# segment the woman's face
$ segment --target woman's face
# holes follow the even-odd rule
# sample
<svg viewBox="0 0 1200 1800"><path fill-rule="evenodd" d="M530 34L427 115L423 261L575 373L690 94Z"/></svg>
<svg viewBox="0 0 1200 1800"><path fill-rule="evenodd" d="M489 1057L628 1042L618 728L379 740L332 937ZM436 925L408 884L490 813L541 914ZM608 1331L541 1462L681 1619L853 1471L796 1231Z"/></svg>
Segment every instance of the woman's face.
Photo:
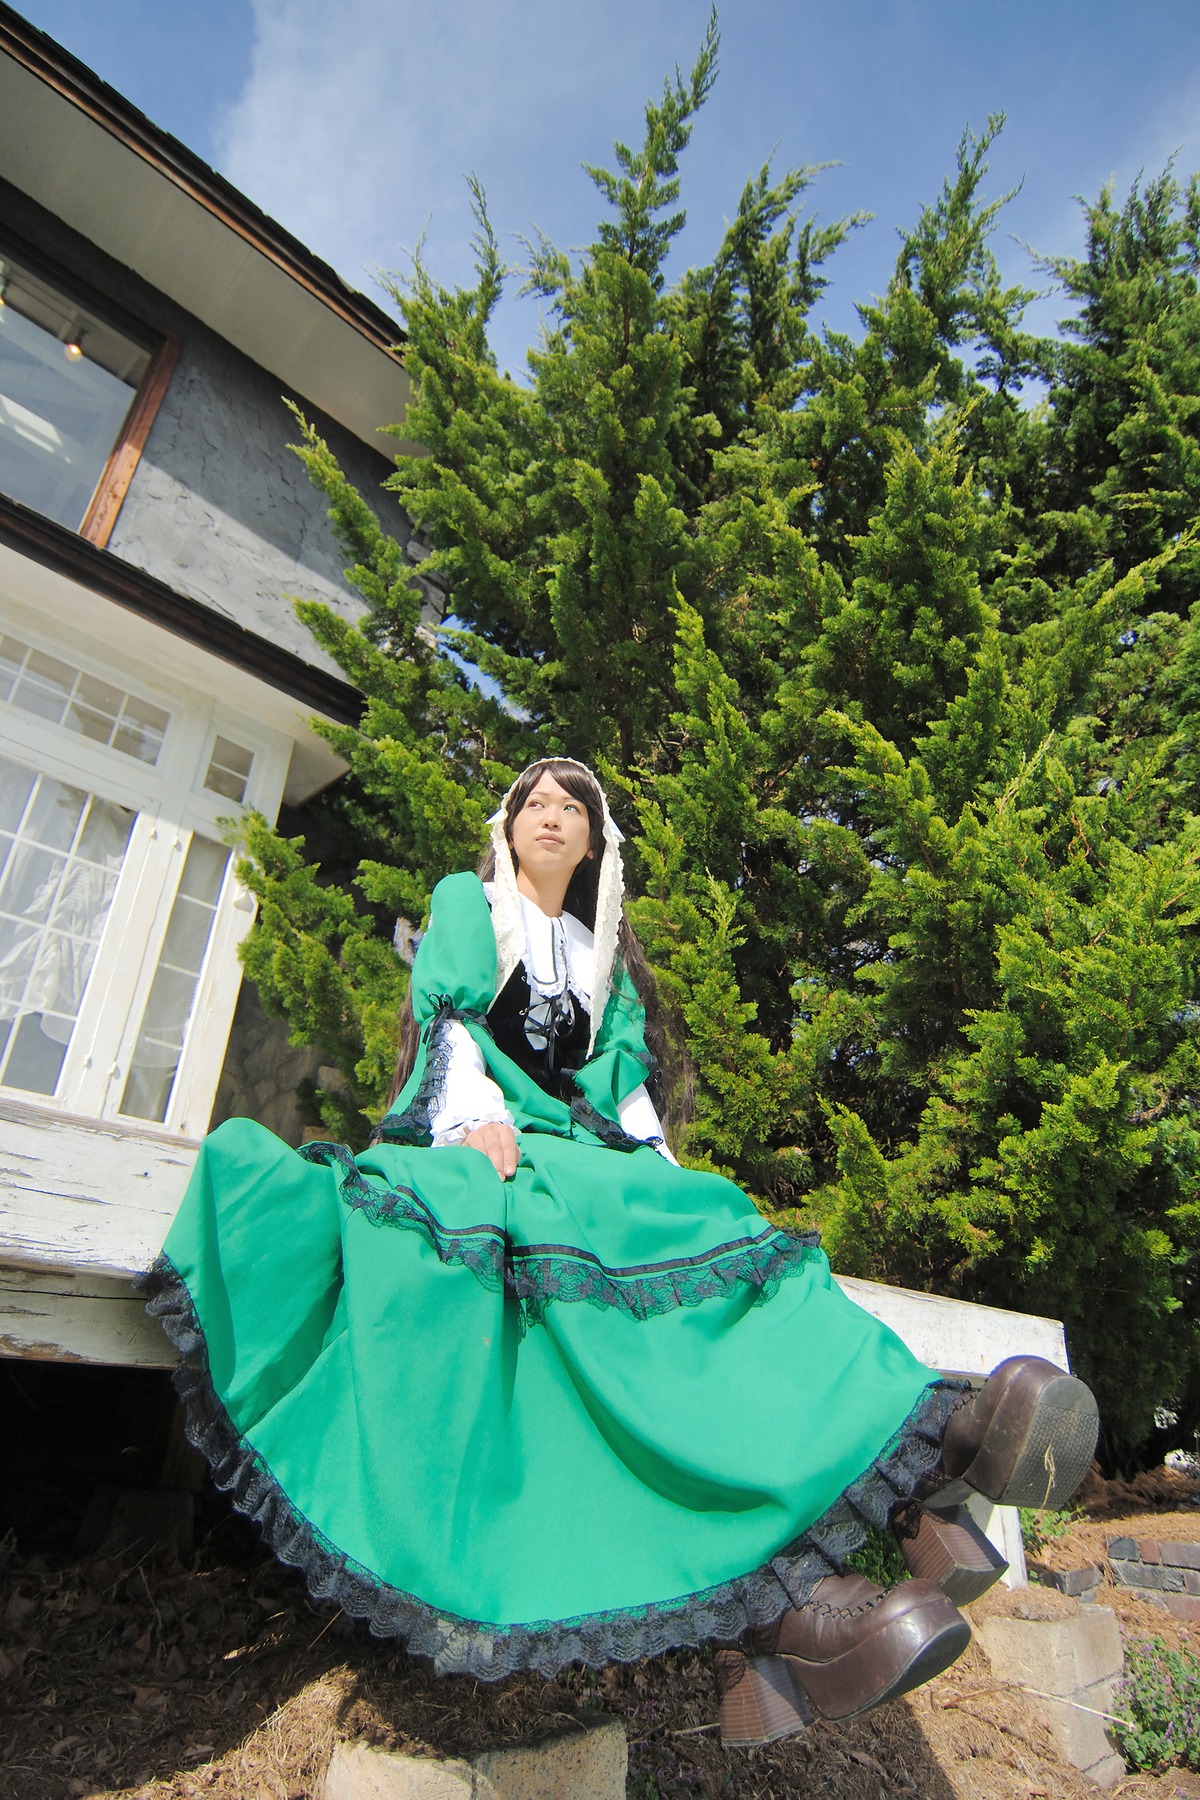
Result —
<svg viewBox="0 0 1200 1800"><path fill-rule="evenodd" d="M510 841L521 869L534 879L540 874L554 874L566 881L590 852L591 827L586 804L569 793L547 772L539 775L522 808L509 822Z"/></svg>

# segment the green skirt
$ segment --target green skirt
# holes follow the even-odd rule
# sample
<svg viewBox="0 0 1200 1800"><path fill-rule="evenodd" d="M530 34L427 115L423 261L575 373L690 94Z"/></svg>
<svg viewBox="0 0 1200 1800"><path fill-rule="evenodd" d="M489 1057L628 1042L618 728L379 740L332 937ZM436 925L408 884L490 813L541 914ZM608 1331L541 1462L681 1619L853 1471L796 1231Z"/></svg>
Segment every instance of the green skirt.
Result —
<svg viewBox="0 0 1200 1800"><path fill-rule="evenodd" d="M841 1294L815 1241L772 1228L731 1182L674 1167L654 1152L525 1131L517 1177L505 1184L477 1150L382 1144L359 1157L332 1143L292 1150L252 1121L232 1120L210 1135L154 1273L150 1305L177 1347L190 1432L239 1508L257 1521L278 1557L303 1569L311 1590L448 1671L496 1679L522 1667L549 1673L576 1659L595 1665L736 1635L798 1603L904 1501L934 1465L946 1418L961 1388L919 1364L894 1334Z"/></svg>

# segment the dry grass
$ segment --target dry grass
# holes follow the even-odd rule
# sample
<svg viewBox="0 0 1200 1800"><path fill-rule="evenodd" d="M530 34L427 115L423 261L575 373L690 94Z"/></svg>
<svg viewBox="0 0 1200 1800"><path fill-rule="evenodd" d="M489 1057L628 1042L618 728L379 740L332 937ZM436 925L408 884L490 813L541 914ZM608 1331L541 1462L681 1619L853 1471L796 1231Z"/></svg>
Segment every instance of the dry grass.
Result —
<svg viewBox="0 0 1200 1800"><path fill-rule="evenodd" d="M630 1739L630 1794L644 1800L706 1796L766 1800L799 1794L831 1800L871 1800L910 1795L922 1800L1078 1800L1097 1791L1058 1759L1051 1740L1020 1694L995 1682L983 1653L973 1646L954 1668L916 1694L845 1727L819 1725L800 1737L758 1752L722 1752L713 1727L714 1703L707 1658L688 1652L599 1673L570 1670L553 1683L527 1676L490 1688L462 1678L437 1681L348 1622L315 1610L293 1576L262 1556L241 1522L217 1513L215 1527L190 1563L44 1559L6 1547L0 1597L0 1792L5 1800L191 1800L310 1800L335 1739L356 1738L415 1754L462 1756L567 1730L583 1709L621 1717ZM1102 1559L1104 1537L1115 1535L1200 1536L1197 1485L1161 1477L1092 1488L1085 1518L1044 1553L1056 1568ZM1103 1596L1128 1627L1196 1648L1197 1634L1111 1587ZM1125 1800L1200 1800L1200 1778L1171 1771L1132 1778L1113 1791Z"/></svg>

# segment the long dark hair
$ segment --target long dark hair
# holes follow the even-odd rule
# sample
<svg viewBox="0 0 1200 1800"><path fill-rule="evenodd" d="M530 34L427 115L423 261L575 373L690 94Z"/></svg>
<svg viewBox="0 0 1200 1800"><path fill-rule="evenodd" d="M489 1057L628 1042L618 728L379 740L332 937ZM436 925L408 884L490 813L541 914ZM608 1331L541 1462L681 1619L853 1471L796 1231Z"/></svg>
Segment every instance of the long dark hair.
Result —
<svg viewBox="0 0 1200 1800"><path fill-rule="evenodd" d="M617 953L646 1011L646 1043L657 1067L647 1082L665 1127L683 1122L690 1114L691 1069L668 1024L646 956L623 911L618 931ZM570 760L550 758L531 764L518 778L508 799L506 833L511 848L513 819L520 813L539 778L547 774L575 799L585 804L589 820L591 857L584 857L573 873L564 898L564 909L594 930L601 865L608 848L603 835L604 799L595 777L584 766ZM420 1033L413 1016L410 996L406 996L401 1010L399 1055L389 1103L393 1102L410 1076L419 1051ZM496 854L490 843L476 870L484 881L494 879ZM513 850L514 866L520 866Z"/></svg>

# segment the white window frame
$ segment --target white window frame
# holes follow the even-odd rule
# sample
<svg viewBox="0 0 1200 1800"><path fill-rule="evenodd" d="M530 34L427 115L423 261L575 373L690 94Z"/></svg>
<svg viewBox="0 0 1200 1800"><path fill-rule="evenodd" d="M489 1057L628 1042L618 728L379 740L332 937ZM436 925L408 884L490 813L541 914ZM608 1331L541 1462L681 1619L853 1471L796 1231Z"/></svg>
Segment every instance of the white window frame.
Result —
<svg viewBox="0 0 1200 1800"><path fill-rule="evenodd" d="M252 923L256 904L235 876L236 853L231 853L220 892L167 1112L161 1123L122 1114L120 1108L147 998L157 968L188 849L196 833L223 844L227 827L221 823L252 807L275 818L292 750L291 739L213 697L175 682L167 689L145 665L110 662L77 639L31 630L25 618L0 604L0 630L159 706L171 716L155 767L33 716L10 702L0 702L0 756L134 810L137 814L75 1026L53 1096L0 1084L0 1096L93 1119L118 1120L192 1137L204 1132L216 1093L241 979L237 949ZM202 786L217 735L250 749L254 758L243 803L206 791Z"/></svg>

